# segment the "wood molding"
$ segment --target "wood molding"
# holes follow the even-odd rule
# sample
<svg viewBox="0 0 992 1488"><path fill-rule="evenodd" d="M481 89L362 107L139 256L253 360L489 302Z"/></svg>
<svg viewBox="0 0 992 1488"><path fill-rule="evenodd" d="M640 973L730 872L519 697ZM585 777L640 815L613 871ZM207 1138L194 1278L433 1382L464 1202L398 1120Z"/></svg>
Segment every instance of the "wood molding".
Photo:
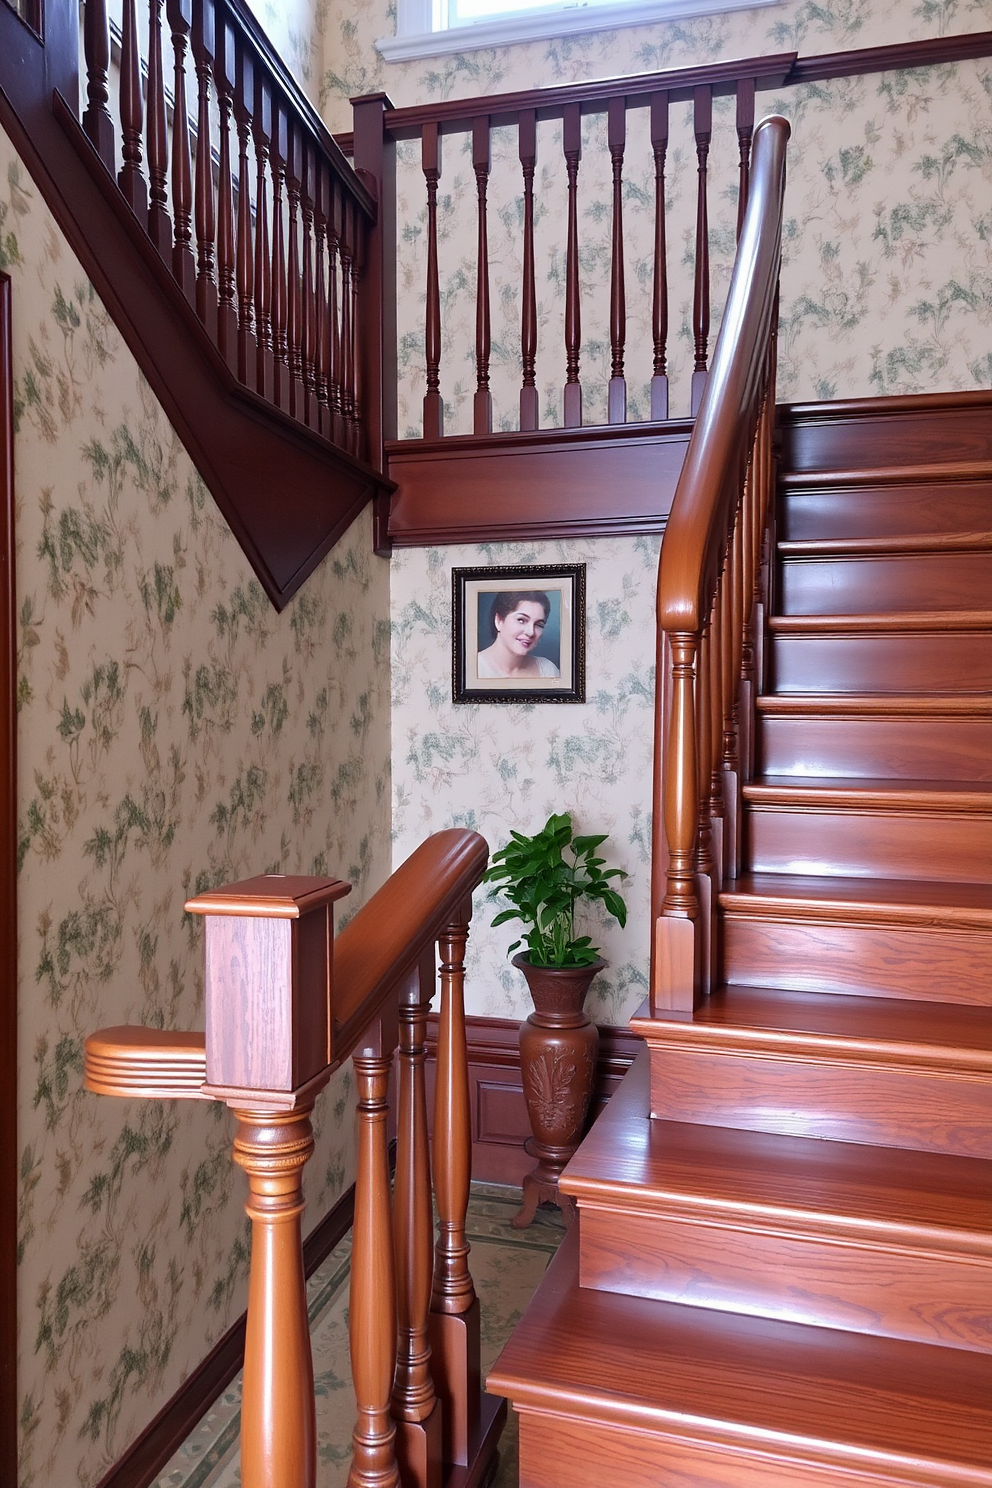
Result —
<svg viewBox="0 0 992 1488"><path fill-rule="evenodd" d="M170 1457L187 1437L218 1394L228 1385L243 1365L247 1314L242 1314L101 1480L96 1488L148 1488ZM352 1184L304 1241L304 1272L308 1278L351 1228L354 1214L354 1188ZM16 1461L15 1472L7 1481L16 1482ZM16 1430L12 1439L16 1445Z"/></svg>
<svg viewBox="0 0 992 1488"><path fill-rule="evenodd" d="M3 1089L0 1098L0 1337L8 1341L0 1354L0 1479L13 1484L17 1479L17 1222L19 1175L17 1144L17 814L16 621L14 509L14 431L10 277L0 271L0 499L3 511L3 539L0 545L0 609L2 613L2 643L0 647L0 841L3 845L2 902L0 909L0 1083Z"/></svg>
<svg viewBox="0 0 992 1488"><path fill-rule="evenodd" d="M531 1135L521 1081L518 1039L520 1024L517 1020L470 1016L466 1019L472 1122L472 1177L477 1181L518 1185L533 1165L533 1159L524 1152L523 1143ZM590 1124L608 1102L642 1046L642 1039L627 1028L601 1025L594 1096L590 1116ZM432 1112L437 1026L437 1014L432 1014L428 1021L428 1111Z"/></svg>
<svg viewBox="0 0 992 1488"><path fill-rule="evenodd" d="M979 467L992 461L992 390L979 389L957 392L780 405L776 413L782 466L792 480L818 472L828 475L842 472L848 482L855 473L859 481L870 479L870 474L915 466L934 468L930 473L947 478L948 471L939 472L933 467L962 466L962 478L974 478L965 467L975 466L974 477L981 474ZM917 473L915 480L928 478Z"/></svg>

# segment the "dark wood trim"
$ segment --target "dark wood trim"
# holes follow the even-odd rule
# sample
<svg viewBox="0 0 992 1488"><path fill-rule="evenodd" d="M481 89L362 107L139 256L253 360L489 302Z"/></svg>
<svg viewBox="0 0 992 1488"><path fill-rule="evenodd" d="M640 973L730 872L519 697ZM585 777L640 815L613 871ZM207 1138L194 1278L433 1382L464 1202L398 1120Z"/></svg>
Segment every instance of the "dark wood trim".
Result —
<svg viewBox="0 0 992 1488"><path fill-rule="evenodd" d="M890 478L901 467L941 467L940 479L954 478L954 467L959 467L957 479L981 478L982 468L992 461L992 390L977 390L815 403L783 404L777 410L777 427L783 468L793 479L844 472L866 482L873 471L888 471ZM917 471L909 480L926 478Z"/></svg>
<svg viewBox="0 0 992 1488"><path fill-rule="evenodd" d="M246 1322L246 1314L242 1314L121 1457L99 1482L96 1488L147 1488L216 1398L243 1366ZM304 1242L304 1273L309 1277L352 1227L354 1212L354 1189L353 1185L341 1197ZM15 1475L5 1481L16 1482ZM16 1457L12 1472L16 1475ZM16 1430L12 1436L16 1447Z"/></svg>
<svg viewBox="0 0 992 1488"><path fill-rule="evenodd" d="M0 841L3 845L2 902L0 909L0 1135L0 1337L6 1341L0 1353L0 1481L17 1482L17 1223L19 1176L17 1142L17 812L16 621L15 572L13 367L11 331L11 279L0 271L0 498L3 510L3 540L0 549L0 606L3 618L0 651Z"/></svg>
<svg viewBox="0 0 992 1488"><path fill-rule="evenodd" d="M535 1161L522 1148L530 1133L520 1074L519 1021L471 1016L466 1019L472 1120L472 1177L478 1181L518 1185ZM600 1042L591 1123L608 1102L642 1045L642 1040L627 1028L600 1026ZM432 1014L428 1022L428 1070L429 1112L432 1108L437 1016Z"/></svg>
<svg viewBox="0 0 992 1488"><path fill-rule="evenodd" d="M787 80L789 86L836 77L862 75L876 72L913 69L992 55L992 30L976 33L938 37L797 59Z"/></svg>

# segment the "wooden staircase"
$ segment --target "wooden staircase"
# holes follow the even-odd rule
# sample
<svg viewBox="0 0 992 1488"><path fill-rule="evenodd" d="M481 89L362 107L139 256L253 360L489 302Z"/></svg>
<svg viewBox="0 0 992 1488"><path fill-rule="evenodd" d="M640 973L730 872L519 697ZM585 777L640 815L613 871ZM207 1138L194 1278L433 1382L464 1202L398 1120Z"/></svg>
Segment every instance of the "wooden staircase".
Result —
<svg viewBox="0 0 992 1488"><path fill-rule="evenodd" d="M622 1484L630 1488L747 1485L992 1485L992 501L992 437L970 465L925 465L947 449L909 401L884 438L870 419L839 419L844 468L802 469L803 439L788 427L773 530L777 555L753 737L754 779L740 791L739 872L720 887L715 989L693 1009L633 1020L648 1046L561 1180L579 1204L579 1220L488 1381L521 1413L521 1488Z"/></svg>

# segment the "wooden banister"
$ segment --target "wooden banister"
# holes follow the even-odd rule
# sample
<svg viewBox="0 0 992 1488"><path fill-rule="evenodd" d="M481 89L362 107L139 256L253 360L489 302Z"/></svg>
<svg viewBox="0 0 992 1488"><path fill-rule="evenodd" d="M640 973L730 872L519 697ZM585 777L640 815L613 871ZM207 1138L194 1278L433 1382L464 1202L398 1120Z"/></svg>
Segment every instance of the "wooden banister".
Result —
<svg viewBox="0 0 992 1488"><path fill-rule="evenodd" d="M658 671L652 904L655 921L652 970L652 1008L690 1010L707 989L716 960L712 908L724 877L736 875L741 787L750 762L750 711L756 667L754 610L760 604L763 533L772 479L771 432L774 404L775 336L788 122L780 118L765 119L754 132L753 159L744 161L749 125L746 99L739 117L742 188L747 182L748 198L728 300L709 373L698 362L705 353L705 317L697 318L697 372L701 377L701 401L662 545L658 590ZM696 98L696 129L701 144L699 213L705 218L705 149L709 100Z"/></svg>

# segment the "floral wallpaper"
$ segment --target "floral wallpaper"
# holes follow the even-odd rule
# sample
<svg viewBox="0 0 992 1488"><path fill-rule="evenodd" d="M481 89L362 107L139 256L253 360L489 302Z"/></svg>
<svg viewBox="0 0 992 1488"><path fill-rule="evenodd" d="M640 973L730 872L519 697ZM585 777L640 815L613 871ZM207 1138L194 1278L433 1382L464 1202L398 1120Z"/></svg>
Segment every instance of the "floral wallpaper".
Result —
<svg viewBox="0 0 992 1488"><path fill-rule="evenodd" d="M203 1027L202 923L182 911L188 894L265 870L341 875L355 887L339 910L348 915L389 872L388 566L372 555L369 515L358 521L283 614L277 616L5 135L0 135L0 264L12 274L16 425L19 759L19 1298L20 1488L94 1484L245 1307L248 1254L245 1181L230 1159L233 1118L219 1105L100 1100L81 1089L83 1038L97 1027L133 1021L178 1029ZM317 1222L352 1176L351 1077L343 1071L317 1104L318 1147L308 1169L308 1229Z"/></svg>

